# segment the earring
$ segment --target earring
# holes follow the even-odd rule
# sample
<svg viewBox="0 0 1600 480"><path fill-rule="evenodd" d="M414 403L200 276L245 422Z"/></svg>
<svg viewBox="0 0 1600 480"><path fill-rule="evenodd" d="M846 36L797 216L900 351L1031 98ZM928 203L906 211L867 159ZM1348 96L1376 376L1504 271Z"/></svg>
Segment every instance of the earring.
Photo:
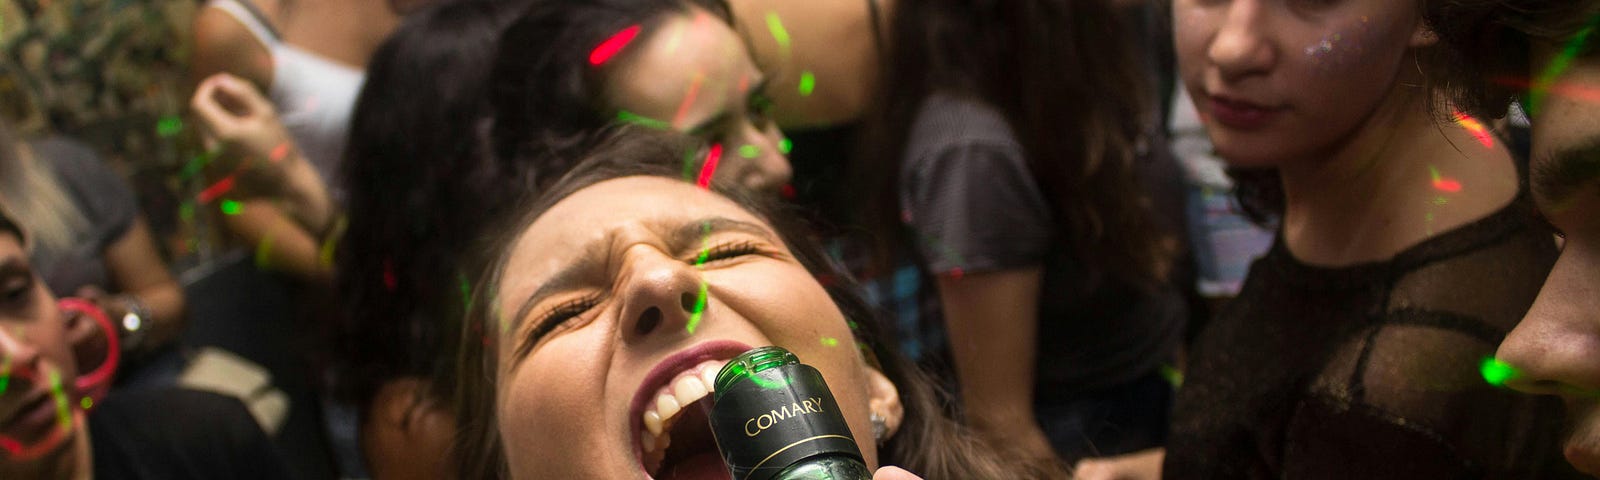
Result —
<svg viewBox="0 0 1600 480"><path fill-rule="evenodd" d="M876 442L880 444L885 441L888 433L888 429L885 418L875 411L870 413L869 419L872 425L874 438Z"/></svg>

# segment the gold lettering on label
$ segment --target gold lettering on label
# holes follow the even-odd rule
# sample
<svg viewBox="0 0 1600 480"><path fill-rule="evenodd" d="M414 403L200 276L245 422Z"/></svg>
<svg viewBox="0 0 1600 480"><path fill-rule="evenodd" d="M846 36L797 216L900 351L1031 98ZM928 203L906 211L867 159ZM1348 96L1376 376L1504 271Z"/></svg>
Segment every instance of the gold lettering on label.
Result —
<svg viewBox="0 0 1600 480"><path fill-rule="evenodd" d="M819 397L813 397L797 402L793 402L789 405L782 406L778 409L771 410L767 413L748 419L745 425L745 433L750 437L755 437L763 431L772 427L782 420L812 413L818 413L823 411L821 407L822 403Z"/></svg>

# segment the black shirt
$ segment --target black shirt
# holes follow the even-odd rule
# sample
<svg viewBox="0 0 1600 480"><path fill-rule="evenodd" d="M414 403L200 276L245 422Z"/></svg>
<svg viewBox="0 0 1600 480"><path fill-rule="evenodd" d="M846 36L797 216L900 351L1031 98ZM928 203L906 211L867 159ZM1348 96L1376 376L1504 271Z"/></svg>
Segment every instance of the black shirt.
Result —
<svg viewBox="0 0 1600 480"><path fill-rule="evenodd" d="M1577 477L1560 457L1562 410L1558 399L1519 394L1487 384L1479 369L1530 306L1557 254L1550 234L1533 226L1525 198L1491 215L1421 242L1386 261L1343 267L1317 267L1295 260L1280 237L1266 256L1254 263L1239 296L1196 338L1185 383L1178 393L1163 473L1167 479L1241 478L1361 478L1365 479L1546 478Z"/></svg>
<svg viewBox="0 0 1600 480"><path fill-rule="evenodd" d="M95 476L97 480L140 479L282 479L291 477L274 447L242 404L235 399L208 392L176 389L156 389L114 393L88 416Z"/></svg>

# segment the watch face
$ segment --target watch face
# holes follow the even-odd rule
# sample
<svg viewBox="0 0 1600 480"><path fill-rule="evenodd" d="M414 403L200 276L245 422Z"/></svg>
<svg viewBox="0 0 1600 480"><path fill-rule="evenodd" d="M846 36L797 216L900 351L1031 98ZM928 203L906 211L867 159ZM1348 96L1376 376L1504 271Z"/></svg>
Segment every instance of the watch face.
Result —
<svg viewBox="0 0 1600 480"><path fill-rule="evenodd" d="M139 315L132 313L126 313L122 319L122 326L125 332L131 333L139 331L142 327L143 320Z"/></svg>

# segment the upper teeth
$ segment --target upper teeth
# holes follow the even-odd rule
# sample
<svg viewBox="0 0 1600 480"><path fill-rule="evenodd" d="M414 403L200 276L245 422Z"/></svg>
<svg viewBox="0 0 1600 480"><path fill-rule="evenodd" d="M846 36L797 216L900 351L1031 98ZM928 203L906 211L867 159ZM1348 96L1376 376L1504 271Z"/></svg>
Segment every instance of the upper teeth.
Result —
<svg viewBox="0 0 1600 480"><path fill-rule="evenodd" d="M642 414L644 431L640 433L641 443L647 467L652 471L660 463L671 440L668 432L684 408L693 405L714 391L715 377L727 360L707 360L681 372L671 381L657 391L654 401L647 403Z"/></svg>

